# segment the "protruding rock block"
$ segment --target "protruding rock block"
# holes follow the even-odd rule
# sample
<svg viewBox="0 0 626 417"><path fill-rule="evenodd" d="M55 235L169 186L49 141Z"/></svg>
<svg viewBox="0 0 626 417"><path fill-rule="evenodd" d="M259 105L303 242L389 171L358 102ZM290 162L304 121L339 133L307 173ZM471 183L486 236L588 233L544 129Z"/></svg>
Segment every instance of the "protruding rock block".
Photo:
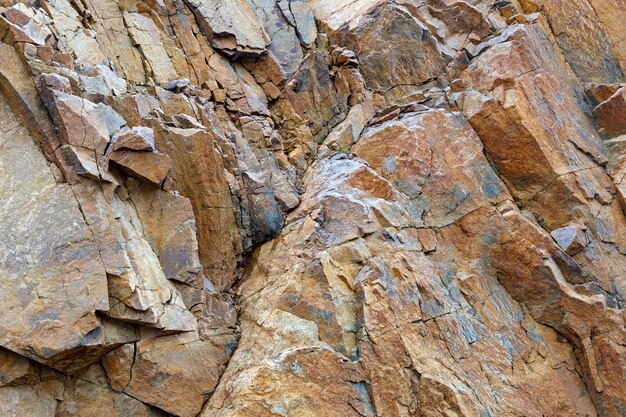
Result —
<svg viewBox="0 0 626 417"><path fill-rule="evenodd" d="M32 138L19 123L2 96L0 96L0 139L3 145L0 154L0 174L5 180L0 188L0 230L3 237L0 241L0 251L3 260L0 264L0 287L5 298L0 308L0 345L32 359L67 372L73 371L87 365L118 344L133 340L134 333L117 332L113 326L105 327L96 313L109 310L107 279L100 251L69 185L60 183ZM18 303L19 309L12 307Z"/></svg>
<svg viewBox="0 0 626 417"><path fill-rule="evenodd" d="M608 135L613 137L626 134L626 87L623 87L618 90L610 97L605 101L599 104L594 111L597 117L600 128Z"/></svg>
<svg viewBox="0 0 626 417"><path fill-rule="evenodd" d="M578 225L568 225L568 226L553 230L551 234L561 249L565 251L570 255L574 255L585 249L588 243L588 240L585 234L585 229Z"/></svg>
<svg viewBox="0 0 626 417"><path fill-rule="evenodd" d="M103 364L113 388L170 413L182 417L193 417L199 414L207 397L214 391L228 358L227 352L223 346L216 346L209 340L201 340L195 332L177 336L164 336L142 341L134 345L125 345L108 354Z"/></svg>
<svg viewBox="0 0 626 417"><path fill-rule="evenodd" d="M236 0L232 2L221 0L186 0L193 10L202 28L209 38L213 47L229 55L251 54L256 55L263 54L271 41L249 2L245 0Z"/></svg>

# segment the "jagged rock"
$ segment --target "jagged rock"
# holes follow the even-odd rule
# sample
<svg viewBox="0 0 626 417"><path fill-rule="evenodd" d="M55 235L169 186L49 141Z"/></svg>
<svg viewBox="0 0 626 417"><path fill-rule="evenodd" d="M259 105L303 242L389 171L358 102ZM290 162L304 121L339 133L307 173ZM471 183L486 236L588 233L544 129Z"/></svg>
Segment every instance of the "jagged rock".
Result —
<svg viewBox="0 0 626 417"><path fill-rule="evenodd" d="M174 193L164 192L146 184L134 184L128 179L130 197L137 210L142 226L144 234L157 256L166 278L186 283L193 286L202 287L203 283L199 274L202 269L198 255L198 244L196 238L196 226L191 205L188 199Z"/></svg>
<svg viewBox="0 0 626 417"><path fill-rule="evenodd" d="M14 47L1 43L0 48L0 53L4 59L0 60L0 88L9 104L30 134L37 140L46 156L51 159L53 152L61 145L55 129L38 95L36 86L31 77L26 66L21 60L20 55Z"/></svg>
<svg viewBox="0 0 626 417"><path fill-rule="evenodd" d="M135 127L128 131L121 131L115 134L111 139L110 150L115 151L119 149L128 149L138 151L149 151L151 152L156 151L154 133L152 129L141 126Z"/></svg>
<svg viewBox="0 0 626 417"><path fill-rule="evenodd" d="M122 417L128 415L147 417L165 417L165 413L125 394L113 391L108 385L107 377L100 365L92 365L79 375L75 380L68 382L58 406L56 416L68 417L79 416L85 416Z"/></svg>
<svg viewBox="0 0 626 417"><path fill-rule="evenodd" d="M609 173L616 187L617 197L621 204L623 210L626 214L626 136L621 136L604 142L609 150L609 163L608 165Z"/></svg>
<svg viewBox="0 0 626 417"><path fill-rule="evenodd" d="M288 22L294 27L298 34L298 37L302 45L309 48L313 47L318 33L312 9L309 3L303 0L279 0L277 3Z"/></svg>
<svg viewBox="0 0 626 417"><path fill-rule="evenodd" d="M617 0L591 0L591 4L600 21L601 21L614 49L615 57L619 63L623 73L626 77L626 53L624 49L626 41L621 23L626 16L626 11Z"/></svg>
<svg viewBox="0 0 626 417"><path fill-rule="evenodd" d="M221 158L215 136L203 126L186 128L170 127L153 120L157 145L172 158L172 170L170 174L174 188L190 199L196 222L200 258L206 274L215 287L221 289L229 287L235 277L236 257L242 252L241 239L237 226L233 205L224 171L224 163Z"/></svg>
<svg viewBox="0 0 626 417"><path fill-rule="evenodd" d="M221 0L185 0L192 7L201 27L209 38L213 47L230 55L247 54L263 54L271 41L249 2L245 0L236 0L232 3Z"/></svg>
<svg viewBox="0 0 626 417"><path fill-rule="evenodd" d="M367 124L373 117L373 107L370 102L363 105L359 104L352 107L345 119L331 131L324 141L324 146L334 150L348 150L357 141L361 133Z"/></svg>
<svg viewBox="0 0 626 417"><path fill-rule="evenodd" d="M620 44L611 42L612 33L603 25L604 13L598 12L607 6L596 7L603 1L572 2L560 0L535 0L521 2L526 12L534 12L540 9L546 15L550 29L555 37L561 50L578 76L586 82L615 82L623 79L623 68L620 64L617 53L622 54ZM579 24L588 28L584 31L577 30Z"/></svg>
<svg viewBox="0 0 626 417"><path fill-rule="evenodd" d="M361 16L353 17L331 34L335 43L346 46L353 51L358 57L362 74L368 87L373 90L394 98L400 98L405 92L401 91L403 86L419 85L435 79L441 75L451 58L426 26L407 9L389 2L384 3L369 10ZM395 39L394 44L381 45L379 40L391 36ZM397 48L395 44L402 44L403 48ZM387 48L381 52L381 47Z"/></svg>
<svg viewBox="0 0 626 417"><path fill-rule="evenodd" d="M58 37L57 45L60 51L74 56L77 60L83 64L93 66L102 64L106 65L107 59L100 48L96 36L96 32L83 26L81 22L82 18L79 13L68 0L45 0L41 6L46 12L53 23L55 31Z"/></svg>
<svg viewBox="0 0 626 417"><path fill-rule="evenodd" d="M76 176L81 176L99 181L104 180L111 182L114 180L100 169L97 162L93 151L83 148L70 145L62 145L57 151L59 158L62 162L62 168L64 168L64 173L69 182L77 182Z"/></svg>
<svg viewBox="0 0 626 417"><path fill-rule="evenodd" d="M626 401L626 315L626 138L623 120L626 61L626 6L619 0L0 0L0 292L0 415L27 417L304 416L529 416L622 417Z"/></svg>
<svg viewBox="0 0 626 417"><path fill-rule="evenodd" d="M506 2L496 2L493 6L491 1L447 1L437 0L415 1L409 0L399 2L411 10L414 6L416 9L412 14L418 17L433 33L440 40L453 50L459 52L465 48L469 50L477 43L493 32L495 27L501 27L503 22L507 17L505 6ZM513 3L508 5L508 8L513 8L513 13L517 12ZM493 8L498 8L501 16L493 12Z"/></svg>
<svg viewBox="0 0 626 417"><path fill-rule="evenodd" d="M151 152L137 152L122 148L112 152L109 157L111 162L113 162L123 170L132 176L157 186L161 186L172 168L171 158L166 154L161 153L157 151Z"/></svg>
<svg viewBox="0 0 626 417"><path fill-rule="evenodd" d="M96 39L101 50L111 62L116 73L126 80L131 82L144 83L146 80L145 70L143 66L141 52L132 41L124 19L123 13L117 1L113 0L104 0L102 1L88 1L83 3L85 9L83 13L86 15L98 16L98 18L92 20L90 28L96 32Z"/></svg>
<svg viewBox="0 0 626 417"><path fill-rule="evenodd" d="M617 136L626 134L626 87L622 87L606 100L598 105L595 110L598 119L598 123L605 133L611 136Z"/></svg>
<svg viewBox="0 0 626 417"><path fill-rule="evenodd" d="M264 181L251 173L244 173L244 182L246 189L248 210L250 214L250 231L252 244L256 244L276 237L279 233L283 225L282 213L275 198L273 192L266 187Z"/></svg>
<svg viewBox="0 0 626 417"><path fill-rule="evenodd" d="M67 90L67 82L55 80L55 84L51 84L52 77L42 79L44 94L42 98L56 125L59 130L64 143L94 151L97 156L102 156L108 148L111 136L127 124L122 117L110 107L101 103L96 104L77 96L56 89L58 85Z"/></svg>
<svg viewBox="0 0 626 417"><path fill-rule="evenodd" d="M594 107L604 102L613 96L622 86L622 84L589 83L591 84L585 84L585 91L590 100L591 103Z"/></svg>
<svg viewBox="0 0 626 417"><path fill-rule="evenodd" d="M0 345L35 360L69 372L97 359L98 352L104 353L121 342L128 341L122 334L120 341L108 333L95 312L108 310L107 280L100 252L69 186L58 182L61 173L51 168L30 135L19 123L4 98L0 96L0 109L2 149L0 156L0 170L4 179L1 194L2 256L0 285L5 298L1 308ZM10 219L22 219L17 225ZM15 302L20 304L20 309L14 309Z"/></svg>
<svg viewBox="0 0 626 417"><path fill-rule="evenodd" d="M422 214L427 226L441 227L455 221L480 207L501 201L508 196L504 186L482 154L482 145L479 138L461 114L442 111L429 111L424 113L408 114L400 121L390 121L366 130L353 148L353 152L370 163L371 167L394 184L398 189L412 199L415 209ZM464 166L465 170L450 169L450 167Z"/></svg>
<svg viewBox="0 0 626 417"><path fill-rule="evenodd" d="M284 152L288 155L291 163L302 170L306 165L306 158L316 153L318 142L322 141L333 127L343 120L347 113L347 102L350 90L344 86L333 83L329 69L324 56L319 52L314 52L306 58L298 72L294 74L276 101L272 109L280 121L279 130L282 136Z"/></svg>
<svg viewBox="0 0 626 417"><path fill-rule="evenodd" d="M22 4L18 4L5 10L0 15L0 31L4 32L8 32L8 39L13 43L26 42L37 45L45 45L46 41L52 34L50 30L46 25L48 19L45 15L39 11L35 11Z"/></svg>
<svg viewBox="0 0 626 417"><path fill-rule="evenodd" d="M570 255L574 255L585 249L587 245L587 239L585 235L585 230L578 225L570 225L552 231L551 234L559 246Z"/></svg>
<svg viewBox="0 0 626 417"><path fill-rule="evenodd" d="M540 27L536 25L511 27L500 36L504 39L524 39L519 42L506 42L493 46L472 62L462 76L481 93L467 91L461 108L484 143L487 156L491 159L514 197L522 202L543 227L549 231L574 223L584 225L597 240L617 245L617 250L604 247L605 267L587 265L602 287L609 292L625 293L622 282L613 278L604 268L619 270L626 236L618 231L625 225L619 201L613 197L615 186L601 167L607 160L606 151L586 112L591 110L577 98L581 96L580 86L563 65L563 60ZM551 114L563 114L556 124ZM548 91L560 91L559 100ZM539 58L540 53L551 59ZM588 254L592 259L601 256Z"/></svg>
<svg viewBox="0 0 626 417"><path fill-rule="evenodd" d="M28 385L33 384L38 381L40 369L30 360L22 356L7 350L0 348L0 387L20 385Z"/></svg>
<svg viewBox="0 0 626 417"><path fill-rule="evenodd" d="M3 400L0 406L0 412L4 415L13 417L26 416L56 417L56 411L57 401L53 393L46 390L40 386L19 386L17 387L6 387L0 388L0 395L2 395Z"/></svg>
<svg viewBox="0 0 626 417"><path fill-rule="evenodd" d="M256 64L258 69L267 67L266 72L272 73L271 67L277 67L279 73L280 81L272 76L274 84L279 84L282 79L290 77L297 70L301 63L304 55L301 46L301 42L298 36L298 30L294 20L290 22L288 18L291 14L274 1L260 0L251 0L250 3L254 9L268 36L271 42L267 47L268 56Z"/></svg>
<svg viewBox="0 0 626 417"><path fill-rule="evenodd" d="M124 20L130 36L134 44L139 46L143 55L148 62L149 68L157 82L164 83L172 80L178 78L176 70L161 40L161 33L155 24L150 18L138 13L127 13L124 13Z"/></svg>
<svg viewBox="0 0 626 417"><path fill-rule="evenodd" d="M164 336L141 341L134 345L125 345L108 354L103 363L109 379L114 388L144 402L181 417L192 417L198 415L207 396L212 393L228 359L227 350L214 344L209 340L200 340L194 332L178 336Z"/></svg>

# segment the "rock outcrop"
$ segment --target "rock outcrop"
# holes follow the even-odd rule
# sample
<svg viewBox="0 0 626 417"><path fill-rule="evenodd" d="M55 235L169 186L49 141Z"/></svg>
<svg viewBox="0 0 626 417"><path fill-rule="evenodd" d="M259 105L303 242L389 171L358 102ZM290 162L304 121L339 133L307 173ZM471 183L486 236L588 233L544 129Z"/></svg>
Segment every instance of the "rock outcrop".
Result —
<svg viewBox="0 0 626 417"><path fill-rule="evenodd" d="M271 417L341 416L374 417L626 416L626 3L617 0L0 0L0 339L0 415L20 417Z"/></svg>

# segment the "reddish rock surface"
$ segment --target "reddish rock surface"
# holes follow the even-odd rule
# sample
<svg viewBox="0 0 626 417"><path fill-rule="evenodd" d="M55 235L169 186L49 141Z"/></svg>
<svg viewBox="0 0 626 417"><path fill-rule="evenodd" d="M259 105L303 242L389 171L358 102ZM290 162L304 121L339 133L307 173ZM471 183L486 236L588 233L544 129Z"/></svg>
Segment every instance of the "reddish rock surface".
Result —
<svg viewBox="0 0 626 417"><path fill-rule="evenodd" d="M0 339L0 415L15 417L272 417L420 417L581 416L618 417L626 415L626 6L623 0L133 0L0 0Z"/></svg>

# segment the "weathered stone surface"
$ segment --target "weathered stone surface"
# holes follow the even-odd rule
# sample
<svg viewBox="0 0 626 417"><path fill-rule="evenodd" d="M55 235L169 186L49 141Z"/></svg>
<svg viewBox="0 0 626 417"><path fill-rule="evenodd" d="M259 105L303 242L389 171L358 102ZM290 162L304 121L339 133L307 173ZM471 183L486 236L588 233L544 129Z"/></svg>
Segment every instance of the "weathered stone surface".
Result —
<svg viewBox="0 0 626 417"><path fill-rule="evenodd" d="M82 26L79 10L75 9L70 1L64 0L51 0L42 2L42 6L47 13L49 17L53 21L54 31L58 37L57 45L60 52L68 54L75 57L75 59L85 65L98 65L102 64L106 65L106 58L99 46L96 37L96 32Z"/></svg>
<svg viewBox="0 0 626 417"><path fill-rule="evenodd" d="M304 0L279 0L278 4L288 22L295 27L299 39L303 46L311 48L313 47L318 34L313 12L310 4Z"/></svg>
<svg viewBox="0 0 626 417"><path fill-rule="evenodd" d="M598 16L599 20L601 21L613 47L616 60L619 62L623 74L626 75L626 53L623 48L626 44L626 35L621 24L626 16L626 11L623 6L623 3L618 0L591 0L590 3L593 7L594 11Z"/></svg>
<svg viewBox="0 0 626 417"><path fill-rule="evenodd" d="M198 244L196 238L196 226L191 205L188 199L176 194L162 191L146 184L134 184L128 179L129 185L130 197L138 213L144 233L148 241L158 257L164 274L167 278L186 283L193 286L202 287L203 283L199 274L202 270L198 255Z"/></svg>
<svg viewBox="0 0 626 417"><path fill-rule="evenodd" d="M532 1L521 2L527 12L533 12L540 8L547 18L550 29L555 37L558 44L572 68L582 80L590 82L617 82L624 79L623 68L617 55L621 53L621 45L611 42L611 35L603 25L604 11L605 5L597 7L598 1L573 2L558 0L534 0ZM613 13L620 14L619 7L615 7ZM586 30L582 31L577 28L584 24Z"/></svg>
<svg viewBox="0 0 626 417"><path fill-rule="evenodd" d="M25 384L26 385L32 384L38 381L40 370L37 365L30 360L22 356L7 350L0 348L0 387L19 385Z"/></svg>
<svg viewBox="0 0 626 417"><path fill-rule="evenodd" d="M626 136L621 136L604 142L609 150L609 163L607 166L611 177L616 187L616 193L622 207L622 209L626 214Z"/></svg>
<svg viewBox="0 0 626 417"><path fill-rule="evenodd" d="M396 5L391 2L385 2L356 19L349 21L332 34L333 42L346 46L355 52L361 65L361 71L368 87L393 98L404 93L395 90L404 86L418 85L435 79L441 75L451 58L426 26L406 8ZM381 43L376 40L394 36L394 43ZM400 48L394 46L400 44L404 46Z"/></svg>
<svg viewBox="0 0 626 417"><path fill-rule="evenodd" d="M139 342L135 346L125 345L108 354L103 363L108 376L114 388L142 401L181 417L192 417L198 415L207 396L213 392L228 357L224 348L214 345L210 340L200 340L194 332L178 336L164 336Z"/></svg>
<svg viewBox="0 0 626 417"><path fill-rule="evenodd" d="M2 346L43 363L70 369L92 358L81 355L80 351L107 350L108 340L96 312L108 310L107 283L101 255L69 186L58 182L60 174L50 166L30 135L20 124L3 97L0 95L0 113L2 146L0 150L0 168L2 179L2 206L0 224L3 229L0 241L2 257L0 283L5 300L2 304L0 342ZM75 363L57 363L66 352L75 352ZM17 224L10 219L22 219Z"/></svg>
<svg viewBox="0 0 626 417"><path fill-rule="evenodd" d="M154 125L157 146L172 157L172 170L170 174L174 188L190 199L197 226L197 235L201 262L207 276L216 287L221 289L229 286L234 281L237 256L241 253L241 239L237 226L232 199L230 195L224 166L215 137L210 131L201 126L185 128L169 127L155 120Z"/></svg>
<svg viewBox="0 0 626 417"><path fill-rule="evenodd" d="M551 231L575 222L585 226L603 249L594 250L596 255L587 254L588 259L578 259L589 268L595 279L605 290L623 297L624 287L622 280L612 278L608 270L618 271L622 268L625 240L622 231L625 220L621 213L619 200L614 198L615 185L600 166L607 162L606 150L589 117L589 109L579 99L582 94L578 83L562 64L564 60L538 25L512 27L501 36L511 41L498 44L488 49L470 65L463 75L480 93L468 90L463 100L463 111L483 141L486 153L493 163L514 197L525 206L546 230ZM601 257L605 258L604 267L593 266L588 260ZM553 114L563 115L555 121Z"/></svg>
<svg viewBox="0 0 626 417"><path fill-rule="evenodd" d="M125 394L113 391L108 385L106 375L100 365L92 365L74 379L67 382L55 416L70 417L79 416L94 417L98 416L109 417L121 417L129 415L141 417L165 417L165 413Z"/></svg>
<svg viewBox="0 0 626 417"><path fill-rule="evenodd" d="M50 79L46 77L41 84L45 84L43 100L57 127L64 143L96 152L97 157L104 155L113 134L120 130L126 124L123 118L110 107L101 103L96 104L82 98L57 89L49 84Z"/></svg>
<svg viewBox="0 0 626 417"><path fill-rule="evenodd" d="M597 116L599 125L608 136L617 136L626 134L626 87L623 87L618 90L610 97L605 101L601 103L596 107L595 112Z"/></svg>
<svg viewBox="0 0 626 417"><path fill-rule="evenodd" d="M56 417L57 401L53 394L41 386L20 386L16 387L4 387L0 388L0 394L3 400L0 406L0 411L4 415L12 417L29 416Z"/></svg>
<svg viewBox="0 0 626 417"><path fill-rule="evenodd" d="M262 54L270 43L270 39L250 4L247 0L237 0L233 2L228 2L221 0L187 0L188 4L192 7L201 26L209 38L213 47L229 54Z"/></svg>
<svg viewBox="0 0 626 417"><path fill-rule="evenodd" d="M162 83L178 78L176 71L161 40L161 33L153 21L148 17L138 13L124 13L124 21L128 29L129 34L135 45L138 45L143 55L147 61L150 69L154 77L155 81Z"/></svg>
<svg viewBox="0 0 626 417"><path fill-rule="evenodd" d="M323 53L315 52L307 57L300 68L288 82L272 109L280 121L279 128L282 138L282 146L285 153L293 165L302 170L307 166L306 159L316 153L318 144L326 137L331 129L346 117L349 88L339 83L339 76L334 84Z"/></svg>
<svg viewBox="0 0 626 417"><path fill-rule="evenodd" d="M279 410L288 416L320 409L331 415L375 415L381 413L408 415L419 410L435 413L451 408L469 416L487 412L493 415L509 412L529 413L529 404L536 404L531 413L572 412L596 414L589 396L570 396L567 386L584 386L573 367L575 359L552 331L524 318L521 310L492 277L477 264L472 274L468 269L472 256L449 253L458 237L443 234L437 244L434 258L425 257L409 216L393 210L409 204L386 181L356 161L337 158L322 161L310 169L305 180L310 186L277 242L265 244L258 252L254 268L240 289L242 300L242 338L221 383L203 415L238 415L239 409L268 415ZM555 371L548 358L532 365L535 376L526 379L523 362L521 358L531 354L535 348L571 364L569 370ZM550 400L535 402L530 399L540 391L537 386L552 387ZM489 375L516 380L516 388L498 384ZM301 390L318 393L320 377L325 383L327 394L304 395ZM363 373L339 377L353 368L356 361L363 366ZM538 326L544 336L530 336L523 327ZM449 272L444 268L454 259L459 264ZM317 365L313 373L307 367L310 359ZM505 318L493 313L497 310L510 312ZM343 365L329 365L340 357ZM286 391L298 396L291 402ZM492 331L497 328L508 329L503 333ZM506 359L511 365L496 365ZM477 365L490 362L488 369ZM506 397L506 406L499 400Z"/></svg>
<svg viewBox="0 0 626 417"><path fill-rule="evenodd" d="M55 0L0 0L0 293L0 415L72 417L259 416L451 417L542 416L621 417L626 408L626 280L626 131L624 127L626 55L625 0Z"/></svg>
<svg viewBox="0 0 626 417"><path fill-rule="evenodd" d="M268 46L268 56L260 61L256 67L263 68L268 67L266 71L271 73L271 68L275 66L278 67L281 78L286 78L290 76L297 70L301 63L304 54L300 45L301 41L298 36L296 21L292 18L290 22L288 18L293 15L287 8L287 11L274 1L262 0L252 0L250 2L263 26L271 42Z"/></svg>
<svg viewBox="0 0 626 417"><path fill-rule="evenodd" d="M461 114L442 111L433 111L416 114L408 114L399 121L392 121L367 129L353 148L355 155L365 159L379 174L392 182L399 190L412 199L414 207L422 216L429 227L441 227L453 222L482 206L488 205L504 200L508 195L504 186L485 158L482 152L482 143ZM462 170L451 168L463 166Z"/></svg>

